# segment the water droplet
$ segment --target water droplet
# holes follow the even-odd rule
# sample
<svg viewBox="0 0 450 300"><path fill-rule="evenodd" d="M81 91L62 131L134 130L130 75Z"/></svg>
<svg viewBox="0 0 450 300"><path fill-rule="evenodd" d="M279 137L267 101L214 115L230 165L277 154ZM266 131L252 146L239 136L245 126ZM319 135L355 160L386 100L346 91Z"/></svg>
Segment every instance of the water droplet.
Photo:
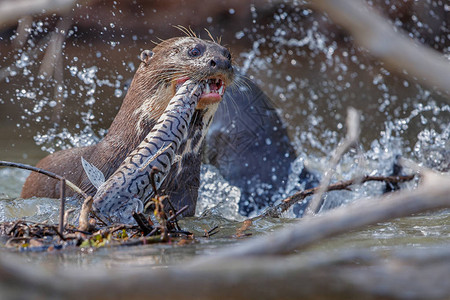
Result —
<svg viewBox="0 0 450 300"><path fill-rule="evenodd" d="M245 35L246 34L242 31L238 31L237 33L236 31L235 37L236 39L240 39L244 37Z"/></svg>
<svg viewBox="0 0 450 300"><path fill-rule="evenodd" d="M122 90L118 89L116 89L114 93L115 97L120 98L121 97L123 93Z"/></svg>

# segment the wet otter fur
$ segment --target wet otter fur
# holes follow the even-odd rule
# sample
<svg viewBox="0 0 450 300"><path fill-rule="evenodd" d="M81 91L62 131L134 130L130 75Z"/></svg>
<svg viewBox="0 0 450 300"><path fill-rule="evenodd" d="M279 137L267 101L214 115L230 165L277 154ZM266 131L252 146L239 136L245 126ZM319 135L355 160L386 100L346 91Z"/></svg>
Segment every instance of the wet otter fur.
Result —
<svg viewBox="0 0 450 300"><path fill-rule="evenodd" d="M81 157L95 165L108 179L119 166L127 155L137 147L151 130L175 93L175 86L188 78L196 80L212 79L210 93L201 97L190 123L187 141L180 147L181 161L172 165L169 175L160 189L169 196L176 209L188 204L190 209L184 215L194 215L199 185L201 157L200 151L205 135L224 92L222 87L230 87L234 78L234 71L229 50L213 41L206 41L193 36L168 39L159 43L152 51L144 51L141 56L142 61L134 77L121 107L110 127L107 134L98 144L86 147L74 148L53 153L42 159L36 166L63 176L77 185L90 195L95 194L96 190L86 176L81 163ZM57 181L37 173L31 173L23 187L21 197L28 198L33 196L46 197L58 197L59 190Z"/></svg>

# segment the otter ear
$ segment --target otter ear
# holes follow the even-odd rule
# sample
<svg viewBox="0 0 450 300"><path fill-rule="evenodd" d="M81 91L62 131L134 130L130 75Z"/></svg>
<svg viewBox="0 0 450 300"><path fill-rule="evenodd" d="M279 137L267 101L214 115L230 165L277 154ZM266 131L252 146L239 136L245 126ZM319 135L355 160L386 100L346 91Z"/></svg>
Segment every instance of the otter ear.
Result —
<svg viewBox="0 0 450 300"><path fill-rule="evenodd" d="M148 65L150 60L153 55L153 52L150 50L146 50L142 51L142 52L140 56L141 61Z"/></svg>

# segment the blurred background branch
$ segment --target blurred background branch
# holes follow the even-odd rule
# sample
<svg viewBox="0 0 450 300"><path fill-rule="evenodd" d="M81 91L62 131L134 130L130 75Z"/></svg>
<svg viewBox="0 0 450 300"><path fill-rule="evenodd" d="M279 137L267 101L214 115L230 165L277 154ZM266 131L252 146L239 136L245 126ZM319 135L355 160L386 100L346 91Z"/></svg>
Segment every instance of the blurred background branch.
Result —
<svg viewBox="0 0 450 300"><path fill-rule="evenodd" d="M8 0L0 2L0 29L2 29L13 25L17 23L19 19L30 15L46 13L44 14L50 15L54 13L60 14L64 14L70 11L75 4L76 0Z"/></svg>
<svg viewBox="0 0 450 300"><path fill-rule="evenodd" d="M409 77L413 77L422 83L432 88L436 86L440 91L450 94L450 62L437 52L417 42L400 31L395 31L393 26L388 20L377 13L361 1L347 0L316 0L311 2L312 6L325 12L329 15L334 22L343 27L352 35L359 44L366 48L369 52L392 68L399 72L406 73ZM450 97L446 99L450 102Z"/></svg>

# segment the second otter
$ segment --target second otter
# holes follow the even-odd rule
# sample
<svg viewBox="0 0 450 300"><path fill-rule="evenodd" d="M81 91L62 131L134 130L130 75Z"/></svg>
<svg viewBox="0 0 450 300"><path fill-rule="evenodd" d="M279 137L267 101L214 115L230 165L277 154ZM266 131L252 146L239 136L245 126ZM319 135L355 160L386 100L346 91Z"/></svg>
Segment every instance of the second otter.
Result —
<svg viewBox="0 0 450 300"><path fill-rule="evenodd" d="M170 167L169 174L160 188L169 196L176 209L189 205L185 215L194 215L199 185L201 157L200 159L200 149L209 126L226 87L232 85L234 74L230 51L215 42L202 40L195 37L180 37L163 41L153 49L153 53L144 51L142 55L142 62L135 75L120 110L111 125L105 138L96 145L59 151L42 159L37 166L61 175L73 182L90 194L95 194L95 188L87 178L81 165L81 157L94 164L108 178L116 171L127 155L137 147L150 132L175 94L177 86L189 79L196 81L206 81L205 90L199 98L187 130L187 137L176 152L180 159ZM26 198L33 196L54 197L58 195L57 181L33 172L26 180L21 197Z"/></svg>

